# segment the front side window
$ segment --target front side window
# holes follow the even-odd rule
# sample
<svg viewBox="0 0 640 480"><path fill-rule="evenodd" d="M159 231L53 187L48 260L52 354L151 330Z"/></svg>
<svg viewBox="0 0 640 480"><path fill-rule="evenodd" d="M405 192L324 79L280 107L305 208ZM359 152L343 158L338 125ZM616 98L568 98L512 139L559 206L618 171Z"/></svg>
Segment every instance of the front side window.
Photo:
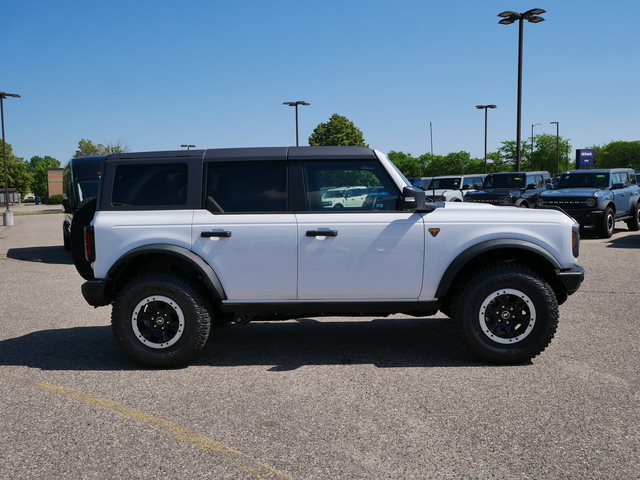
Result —
<svg viewBox="0 0 640 480"><path fill-rule="evenodd" d="M172 163L144 164L122 164L117 166L115 171L112 201L113 206L160 206L185 205L187 198L187 175L188 169L186 163Z"/></svg>
<svg viewBox="0 0 640 480"><path fill-rule="evenodd" d="M207 178L206 194L218 204L222 212L229 213L275 212L282 212L287 211L287 168L285 162L262 162L258 161L240 162L214 162L209 164Z"/></svg>
<svg viewBox="0 0 640 480"><path fill-rule="evenodd" d="M397 210L397 202L399 195L397 188L388 175L376 161L336 161L334 162L309 162L304 165L304 175L308 209L314 211L350 212L355 211L382 211Z"/></svg>

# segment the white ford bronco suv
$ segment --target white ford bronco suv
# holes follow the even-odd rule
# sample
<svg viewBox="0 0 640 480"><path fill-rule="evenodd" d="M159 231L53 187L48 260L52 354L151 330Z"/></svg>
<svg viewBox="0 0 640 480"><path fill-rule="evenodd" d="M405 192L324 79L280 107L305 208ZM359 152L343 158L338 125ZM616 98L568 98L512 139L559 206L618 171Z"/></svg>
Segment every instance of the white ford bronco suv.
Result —
<svg viewBox="0 0 640 480"><path fill-rule="evenodd" d="M143 365L162 368L185 364L204 348L214 324L228 322L240 323L326 316L384 316L397 313L421 317L443 312L455 322L457 333L466 346L482 361L501 364L526 362L547 348L557 329L559 305L580 287L585 272L576 262L579 250L579 224L561 211L505 208L479 204L426 203L423 190L412 186L383 153L364 147L270 147L117 154L105 157L98 198L84 207L96 211L85 231L86 257L92 270L81 290L88 304L98 307L112 304L112 328L118 343L129 357ZM362 187L371 192L363 201L337 209L322 200L322 191L346 187Z"/></svg>

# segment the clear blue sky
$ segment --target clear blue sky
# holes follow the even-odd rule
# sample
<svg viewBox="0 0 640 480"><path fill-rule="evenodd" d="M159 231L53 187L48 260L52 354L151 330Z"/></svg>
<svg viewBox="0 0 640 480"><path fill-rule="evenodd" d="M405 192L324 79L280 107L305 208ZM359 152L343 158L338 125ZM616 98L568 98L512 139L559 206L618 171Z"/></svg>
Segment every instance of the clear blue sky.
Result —
<svg viewBox="0 0 640 480"><path fill-rule="evenodd" d="M295 145L295 110L281 103L303 99L312 105L299 109L300 145L305 145L314 128L336 112L356 123L371 146L386 152L393 150L419 155L430 151L429 124L433 124L433 148L435 155L464 150L479 158L483 157L484 115L474 105L495 103L499 108L489 111L489 152L516 136L517 64L518 25L499 26L497 13L543 8L546 21L538 24L525 23L524 44L522 139L529 139L532 124L539 123L533 133L557 133L552 121L560 121L560 133L575 149L622 140L640 140L640 0L526 0L326 0L318 3L301 0L141 0L77 1L23 0L4 3L0 28L1 61L0 91L20 94L22 98L4 100L6 138L19 158L50 155L65 163L73 154L81 137L100 143L126 143L132 151L180 149L180 144L195 144L199 148Z"/></svg>

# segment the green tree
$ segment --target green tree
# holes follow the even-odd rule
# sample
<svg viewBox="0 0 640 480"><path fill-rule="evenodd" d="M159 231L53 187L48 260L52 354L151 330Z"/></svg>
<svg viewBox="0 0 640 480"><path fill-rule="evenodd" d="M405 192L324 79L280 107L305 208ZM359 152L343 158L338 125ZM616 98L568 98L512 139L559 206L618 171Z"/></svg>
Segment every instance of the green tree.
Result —
<svg viewBox="0 0 640 480"><path fill-rule="evenodd" d="M35 156L30 159L29 166L32 174L31 191L36 195L40 197L44 197L48 196L48 177L47 168L60 168L60 162L56 159L49 156L41 157Z"/></svg>
<svg viewBox="0 0 640 480"><path fill-rule="evenodd" d="M573 168L573 163L569 161L571 149L569 141L551 134L538 134L533 139L533 152L529 151L529 156L525 166L528 171L547 171L551 173L560 173L566 170Z"/></svg>
<svg viewBox="0 0 640 480"><path fill-rule="evenodd" d="M362 131L352 122L345 117L337 114L333 114L327 123L322 123L317 126L309 138L309 144L312 146L368 146L365 142Z"/></svg>
<svg viewBox="0 0 640 480"><path fill-rule="evenodd" d="M120 153L123 153L129 151L129 146L119 140L115 145L110 143L106 145L100 144L95 145L92 141L84 138L79 141L77 149L73 156L74 158L86 156L105 155Z"/></svg>
<svg viewBox="0 0 640 480"><path fill-rule="evenodd" d="M632 168L636 171L640 171L640 141L614 141L598 149L596 157L596 166L599 168Z"/></svg>
<svg viewBox="0 0 640 480"><path fill-rule="evenodd" d="M387 154L388 157L403 174L408 178L425 176L423 175L424 165L420 158L415 158L409 153L392 151Z"/></svg>
<svg viewBox="0 0 640 480"><path fill-rule="evenodd" d="M30 171L28 163L21 158L14 155L13 153L11 144L6 143L7 176L9 188L15 188L23 196L30 191L30 186L32 179L32 174ZM4 171L1 176L0 185L4 188L5 186ZM2 147L2 143L0 143L0 152ZM1 138L0 142L4 142Z"/></svg>

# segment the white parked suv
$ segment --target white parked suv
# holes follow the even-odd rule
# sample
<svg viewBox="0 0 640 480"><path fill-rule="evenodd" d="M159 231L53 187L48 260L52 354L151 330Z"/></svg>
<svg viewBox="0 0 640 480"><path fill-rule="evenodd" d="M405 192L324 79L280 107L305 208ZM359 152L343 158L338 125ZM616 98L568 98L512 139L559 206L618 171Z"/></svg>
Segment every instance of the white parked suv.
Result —
<svg viewBox="0 0 640 480"><path fill-rule="evenodd" d="M129 358L152 367L169 367L187 363L205 346L213 324L343 315L384 316L397 313L419 317L429 316L441 311L453 319L462 342L483 361L511 365L529 360L544 350L557 330L559 305L580 287L585 271L576 263L579 247L579 228L574 219L557 210L509 209L479 204L425 202L425 191L412 186L383 153L364 147L272 147L116 154L105 158L98 199L84 207L96 209L90 225L85 228L86 255L93 272L81 288L86 301L92 306L112 305L112 328L118 342ZM360 205L338 209L324 204L321 192L339 185L371 189Z"/></svg>
<svg viewBox="0 0 640 480"><path fill-rule="evenodd" d="M465 194L469 191L481 188L486 175L482 174L476 174L472 175L454 175L434 177L426 188L427 196L431 197L434 201L457 202L462 202Z"/></svg>
<svg viewBox="0 0 640 480"><path fill-rule="evenodd" d="M358 208L362 206L369 193L369 188L365 186L355 186L349 187L331 188L324 190L322 194L323 208Z"/></svg>

